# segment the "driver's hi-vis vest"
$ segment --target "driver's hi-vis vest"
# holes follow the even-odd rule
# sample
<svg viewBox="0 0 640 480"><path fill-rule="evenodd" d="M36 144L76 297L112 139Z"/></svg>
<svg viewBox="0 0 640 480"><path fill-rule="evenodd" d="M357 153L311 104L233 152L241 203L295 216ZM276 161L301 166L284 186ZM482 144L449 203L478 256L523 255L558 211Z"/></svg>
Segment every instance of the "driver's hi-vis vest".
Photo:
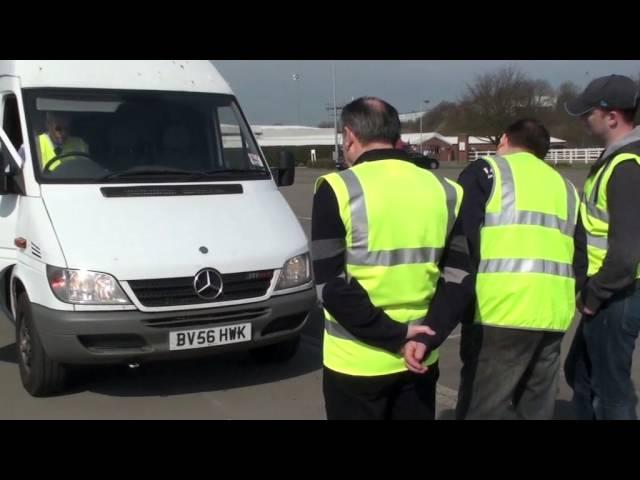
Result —
<svg viewBox="0 0 640 480"><path fill-rule="evenodd" d="M328 182L336 197L341 218L346 231L345 273L347 280L355 279L367 293L373 305L382 309L392 320L402 324L421 323L425 317L440 277L439 262L448 237L458 214L463 195L462 188L454 182L440 177L407 161L388 159L362 163L342 172L325 175L317 181L316 190L322 182ZM407 370L400 352L393 354L360 341L351 334L325 310L325 331L323 345L324 366L334 371L355 376L375 376L395 373ZM438 360L437 350L430 353L424 364L429 365Z"/></svg>
<svg viewBox="0 0 640 480"><path fill-rule="evenodd" d="M55 147L48 134L45 133L38 136L38 140L40 152L40 156L41 168L44 169L48 162L58 156L75 152L79 152L88 153L88 149L86 144L82 139L75 137L68 137L62 146L62 150L56 154ZM66 159L76 158L78 157L67 157L55 161L48 169L49 171L53 171L61 165Z"/></svg>
<svg viewBox="0 0 640 480"><path fill-rule="evenodd" d="M494 172L493 189L485 209L485 220L480 232L480 260L476 281L477 304L475 322L490 326L563 332L567 330L573 318L575 309L575 280L573 270L574 236L578 215L579 198L575 187L551 167L530 153L523 152L504 156L484 157Z"/></svg>

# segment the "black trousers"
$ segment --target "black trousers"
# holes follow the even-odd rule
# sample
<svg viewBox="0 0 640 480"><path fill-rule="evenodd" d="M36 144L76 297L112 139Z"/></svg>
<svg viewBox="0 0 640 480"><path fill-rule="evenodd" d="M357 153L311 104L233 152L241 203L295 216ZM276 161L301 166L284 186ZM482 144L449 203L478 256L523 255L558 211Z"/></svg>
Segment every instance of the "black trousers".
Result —
<svg viewBox="0 0 640 480"><path fill-rule="evenodd" d="M552 419L554 412L557 393L560 367L560 350L563 333L526 330L486 326L477 324L463 325L460 352L462 363L461 378L456 415L456 419Z"/></svg>
<svg viewBox="0 0 640 480"><path fill-rule="evenodd" d="M439 375L438 364L434 363L425 374L417 374L407 371L388 375L368 377L346 375L324 367L323 376L323 387L327 420L435 420L436 386Z"/></svg>

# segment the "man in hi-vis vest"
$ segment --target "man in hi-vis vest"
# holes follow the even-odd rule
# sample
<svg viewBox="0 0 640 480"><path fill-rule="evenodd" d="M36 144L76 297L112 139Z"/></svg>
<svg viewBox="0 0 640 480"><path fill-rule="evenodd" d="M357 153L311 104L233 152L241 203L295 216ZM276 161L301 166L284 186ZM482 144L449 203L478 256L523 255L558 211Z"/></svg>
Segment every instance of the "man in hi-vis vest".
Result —
<svg viewBox="0 0 640 480"><path fill-rule="evenodd" d="M420 334L434 338L434 347L450 332L440 331L436 323L439 316L430 309L437 287L446 282L461 284L471 276L464 269L468 260L468 250L465 239L449 242L462 200L462 189L455 183L414 165L406 153L394 148L400 137L400 121L396 109L379 98L365 97L353 101L344 108L341 114L344 158L348 169L323 176L317 181L312 214L312 254L319 297L324 306L323 389L328 419L434 419L438 360L438 348L431 348L420 360L426 374L408 371L402 352L408 339L415 338ZM461 262L451 267L459 250ZM405 348L413 349L416 342L409 342Z"/></svg>
<svg viewBox="0 0 640 480"><path fill-rule="evenodd" d="M68 115L63 112L47 112L46 119L47 132L38 136L38 143L40 158L41 168L49 171L53 171L66 161L85 157L82 155L72 156L67 154L76 153L88 153L88 145L80 138L70 136L70 119Z"/></svg>
<svg viewBox="0 0 640 480"><path fill-rule="evenodd" d="M640 127L633 128L639 101L638 86L627 76L611 75L593 80L581 95L566 105L568 112L581 118L593 135L605 143L606 148L591 169L585 184L580 213L579 228L586 230L587 246L588 279L578 298L578 308L583 315L565 366L567 380L574 390L574 401L579 419L636 419L637 396L631 377L632 358L640 329L640 196Z"/></svg>
<svg viewBox="0 0 640 480"><path fill-rule="evenodd" d="M561 363L560 351L562 339L574 318L576 289L573 267L575 256L575 233L579 202L576 188L543 160L550 146L550 135L541 123L533 119L521 119L506 128L495 155L476 160L462 172L458 180L465 192L460 218L477 270L475 289L476 301L463 320L460 354L463 363L456 415L457 419L552 419L554 411Z"/></svg>

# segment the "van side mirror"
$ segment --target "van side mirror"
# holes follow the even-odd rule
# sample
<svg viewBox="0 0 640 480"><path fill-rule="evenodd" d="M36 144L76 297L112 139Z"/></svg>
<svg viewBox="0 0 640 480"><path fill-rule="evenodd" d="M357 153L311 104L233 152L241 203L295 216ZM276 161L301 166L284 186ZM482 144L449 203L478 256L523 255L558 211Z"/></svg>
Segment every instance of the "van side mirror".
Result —
<svg viewBox="0 0 640 480"><path fill-rule="evenodd" d="M293 184L295 179L295 157L291 151L282 151L280 154L279 164L276 170L277 172L276 178L276 182L278 186L289 186Z"/></svg>

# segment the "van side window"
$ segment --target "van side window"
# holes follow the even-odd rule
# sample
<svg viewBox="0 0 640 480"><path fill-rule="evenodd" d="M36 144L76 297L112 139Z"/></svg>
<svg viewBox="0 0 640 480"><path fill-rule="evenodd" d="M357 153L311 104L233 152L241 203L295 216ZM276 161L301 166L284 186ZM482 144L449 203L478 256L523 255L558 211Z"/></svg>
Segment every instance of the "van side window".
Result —
<svg viewBox="0 0 640 480"><path fill-rule="evenodd" d="M248 133L243 129L237 112L230 106L218 107L218 117L220 124L220 128L222 139L223 160L225 168L240 169L264 168L258 152L251 145L247 138Z"/></svg>
<svg viewBox="0 0 640 480"><path fill-rule="evenodd" d="M3 104L2 127L12 143L17 152L23 144L23 138L20 123L17 100L15 95L6 95L3 100Z"/></svg>

